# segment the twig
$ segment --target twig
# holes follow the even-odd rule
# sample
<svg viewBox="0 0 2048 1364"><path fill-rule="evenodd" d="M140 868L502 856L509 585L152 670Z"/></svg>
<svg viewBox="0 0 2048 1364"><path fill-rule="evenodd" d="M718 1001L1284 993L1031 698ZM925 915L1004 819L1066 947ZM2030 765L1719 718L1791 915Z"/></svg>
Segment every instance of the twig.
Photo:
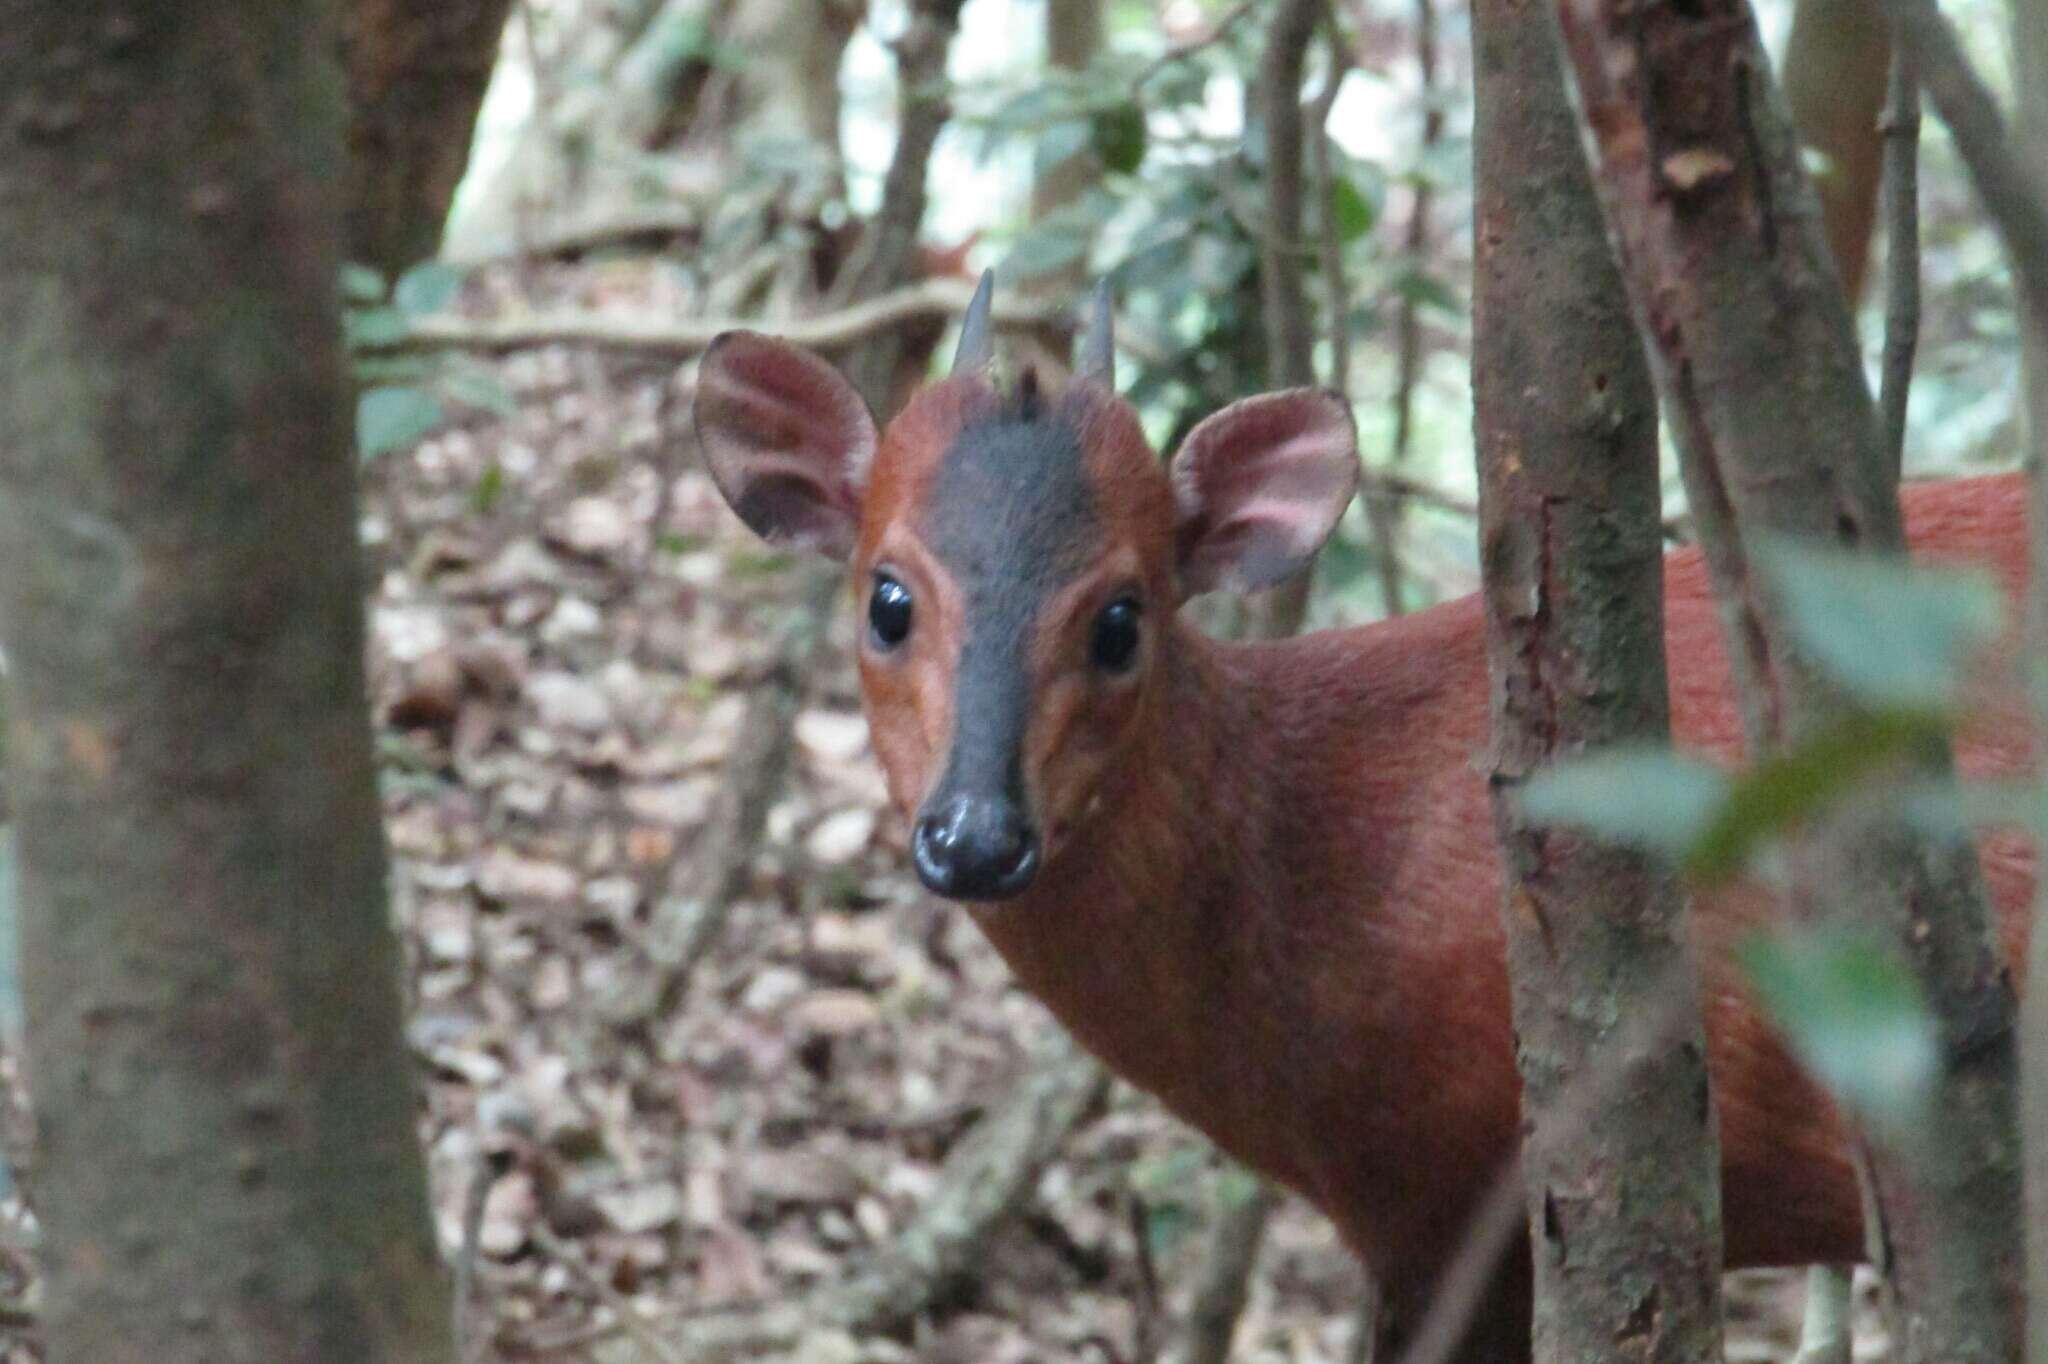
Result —
<svg viewBox="0 0 2048 1364"><path fill-rule="evenodd" d="M1312 104L1306 121L1316 134L1310 145L1310 171L1319 212L1318 258L1323 277L1331 354L1329 386L1341 395L1347 391L1351 360L1348 320L1351 302L1342 262L1342 244L1336 216L1336 179L1332 167L1333 138L1328 122L1340 91L1354 64L1333 3L1325 0L1320 16L1329 53L1329 68L1324 86Z"/></svg>
<svg viewBox="0 0 2048 1364"><path fill-rule="evenodd" d="M1884 212L1887 232L1886 315L1879 404L1891 480L1898 481L1902 472L1907 412L1920 320L1920 278L1917 159L1921 117L1919 89L1905 44L1895 45L1884 122Z"/></svg>
<svg viewBox="0 0 2048 1364"><path fill-rule="evenodd" d="M977 1261L991 1233L1029 1197L1076 1127L1100 1107L1107 1093L1108 1073L1061 1032L1038 1054L1006 1100L953 1147L942 1169L939 1189L900 1236L868 1266L842 1282L795 1299L695 1314L662 1327L670 1350L696 1364L785 1350L813 1330L836 1329L858 1335L891 1332L913 1321ZM598 1364L629 1364L629 1355L601 1347L592 1353Z"/></svg>
<svg viewBox="0 0 2048 1364"><path fill-rule="evenodd" d="M556 1236L543 1220L537 1219L528 1228L529 1238L596 1296L611 1312L618 1325L647 1356L664 1364L689 1364L688 1357L664 1339L656 1322L585 1263L576 1249Z"/></svg>
<svg viewBox="0 0 2048 1364"><path fill-rule="evenodd" d="M1139 1284L1135 1312L1134 1364L1150 1364L1157 1358L1162 1310L1162 1291L1149 1233L1149 1209L1143 1197L1133 1191L1126 1202L1127 1217L1133 1242Z"/></svg>
<svg viewBox="0 0 2048 1364"><path fill-rule="evenodd" d="M718 810L703 837L703 852L677 865L676 882L653 908L646 943L657 972L653 1016L666 1016L678 1009L694 970L719 937L732 906L745 889L749 870L770 810L788 775L794 748L794 723L828 639L827 625L844 589L837 566L809 566L792 619L785 629L768 676L755 686L740 725L743 744L726 765L730 776ZM621 1006L636 1017L644 1015L640 1003Z"/></svg>
<svg viewBox="0 0 2048 1364"><path fill-rule="evenodd" d="M928 172L932 149L952 110L945 66L963 0L913 0L907 28L894 44L900 90L897 145L884 177L880 207L859 238L852 256L827 294L828 307L897 288L909 278L917 234L925 215Z"/></svg>
<svg viewBox="0 0 2048 1364"><path fill-rule="evenodd" d="M1320 7L1319 0L1280 0L1271 22L1258 73L1258 98L1265 126L1265 225L1267 234L1259 264L1270 382L1278 388L1314 383L1313 335L1303 277L1304 251L1281 249L1280 243L1307 243L1303 231L1302 161L1304 120L1299 95L1307 46L1314 32Z"/></svg>
<svg viewBox="0 0 2048 1364"><path fill-rule="evenodd" d="M501 1172L489 1153L482 1153L476 1161L465 1197L461 1227L461 1238L454 1267L453 1298L454 1317L453 1333L458 1359L467 1362L481 1359L485 1334L478 1329L475 1297L476 1263L479 1252L481 1228L490 1189Z"/></svg>
<svg viewBox="0 0 2048 1364"><path fill-rule="evenodd" d="M584 345L669 359L687 358L702 352L720 332L749 327L749 320L735 318L676 321L639 314L612 314L564 310L524 317L479 320L449 315L415 318L400 337L359 346L358 356L437 350L503 352L554 344ZM839 310L778 324L778 334L790 342L824 352L839 352L913 322L956 316L966 308L973 287L965 280L938 278L899 288ZM991 318L1000 329L1028 331L1058 320L1060 311L1049 304L1013 296L996 299Z"/></svg>
<svg viewBox="0 0 2048 1364"><path fill-rule="evenodd" d="M1270 1183L1261 1179L1243 1196L1229 1204L1209 1241L1208 1255L1190 1307L1183 1346L1177 1356L1177 1364L1227 1364L1236 1327L1248 1299L1248 1287L1271 1212L1278 1205L1279 1195Z"/></svg>
<svg viewBox="0 0 2048 1364"><path fill-rule="evenodd" d="M1133 88L1141 93L1147 84L1165 70L1187 60L1223 40L1258 7L1260 0L1242 0L1234 8L1219 19L1204 36L1193 41L1165 52L1140 72L1133 82Z"/></svg>
<svg viewBox="0 0 2048 1364"><path fill-rule="evenodd" d="M1852 1357L1852 1277L1849 1267L1817 1264L1810 1267L1807 1276L1807 1293L1799 1347L1791 1364L1850 1364Z"/></svg>
<svg viewBox="0 0 2048 1364"><path fill-rule="evenodd" d="M1953 27L1931 0L1883 0L1894 26L1897 46L1909 51L1921 84L1948 129L1970 173L1985 211L2004 242L2012 271L2036 318L2048 319L2048 184L2018 149L1991 94L1967 60Z"/></svg>
<svg viewBox="0 0 2048 1364"><path fill-rule="evenodd" d="M1304 266L1313 249L1303 235L1303 115L1300 92L1307 47L1314 33L1323 0L1277 0L1258 69L1256 96L1263 123L1265 158L1263 231L1260 237L1259 278L1268 383L1275 388L1310 385L1315 381L1311 311L1304 283ZM1298 632L1304 619L1313 578L1313 564L1262 596L1249 619L1253 635L1278 639Z"/></svg>
<svg viewBox="0 0 2048 1364"><path fill-rule="evenodd" d="M1444 114L1436 94L1439 53L1437 14L1433 0L1415 0L1417 24L1416 49L1423 117L1410 211L1403 233L1403 258L1410 275L1420 275L1425 263L1434 193L1425 162L1442 137ZM1406 463L1413 439L1415 392L1424 355L1418 289L1404 289L1396 312L1397 360L1395 389L1392 398L1394 433L1387 466L1397 468ZM1398 546L1402 507L1398 499L1387 504L1374 528L1386 615L1402 614L1402 577Z"/></svg>
<svg viewBox="0 0 2048 1364"><path fill-rule="evenodd" d="M1386 1364L1380 1358L1382 1342L1381 1338L1386 1321L1378 1285L1368 1277L1362 1299L1354 1315L1353 1335L1346 1354L1347 1364Z"/></svg>

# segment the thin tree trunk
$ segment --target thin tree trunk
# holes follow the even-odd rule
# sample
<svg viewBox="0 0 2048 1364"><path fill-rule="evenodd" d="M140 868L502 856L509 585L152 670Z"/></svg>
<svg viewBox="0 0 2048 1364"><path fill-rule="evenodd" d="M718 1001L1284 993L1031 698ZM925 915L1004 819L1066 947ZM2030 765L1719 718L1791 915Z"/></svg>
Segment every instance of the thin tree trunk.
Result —
<svg viewBox="0 0 2048 1364"><path fill-rule="evenodd" d="M44 1138L36 1193L48 1236L50 1357L69 1364L438 1362L449 1357L447 1296L428 1229L369 743L352 461L336 296L344 126L329 6L196 0L172 8L0 0L0 81L16 112L0 142L0 316L0 638L8 657L32 1080Z"/></svg>
<svg viewBox="0 0 2048 1364"><path fill-rule="evenodd" d="M1257 75L1258 115L1264 134L1266 207L1260 256L1260 290L1271 388L1283 388L1314 384L1313 321L1305 285L1303 123L1301 97L1306 52L1317 25L1321 0L1280 0L1267 29L1266 44ZM1305 618L1314 572L1313 565L1259 598L1249 616L1251 636L1278 639L1298 632Z"/></svg>
<svg viewBox="0 0 2048 1364"><path fill-rule="evenodd" d="M1048 61L1053 68L1064 73L1084 73L1102 50L1104 35L1103 0L1047 0L1045 22ZM1038 166L1031 198L1031 218L1036 223L1075 201L1100 182L1103 166L1092 148L1084 148L1053 164ZM1084 255L1067 264L1026 281L1028 291L1054 298L1077 299L1086 288L1088 262Z"/></svg>
<svg viewBox="0 0 2048 1364"><path fill-rule="evenodd" d="M1559 11L1582 107L1596 143L1596 178L1679 447L1693 510L1722 607L1753 752L1801 739L1840 714L1841 700L1804 657L1748 557L1758 535L1785 535L1884 552L1903 551L1902 523L1853 329L1820 235L1813 197L1746 6L1739 0L1708 0L1690 7L1623 7L1614 0L1563 0ZM2022 1253L2012 994L1993 940L1973 846L1875 828L1821 848L1830 869L1801 878L1801 898L1836 921L1880 933L1915 971L1938 1028L1944 1062L1923 1141L1858 1148L1872 1258L1886 1274L1904 1361L2013 1358L2019 1341ZM1944 753L1929 775L1948 774Z"/></svg>
<svg viewBox="0 0 2048 1364"><path fill-rule="evenodd" d="M1656 408L1652 384L1581 154L1548 10L1510 0L1476 0L1473 12L1475 81L1474 382L1493 736L1488 768L1507 881L1503 906L1523 1103L1522 1171L1535 1256L1534 1358L1540 1364L1611 1358L1718 1363L1721 1354L1719 1149L1697 1007L1623 1053L1615 1020L1655 1016L1671 997L1694 992L1683 896L1671 871L1651 856L1528 825L1518 811L1521 782L1556 759L1616 743L1669 741ZM1598 1108L1560 1111L1574 1078L1606 1068L1625 1072Z"/></svg>
<svg viewBox="0 0 2048 1364"><path fill-rule="evenodd" d="M1393 444L1385 467L1397 474L1406 463L1413 438L1415 398L1425 354L1418 289L1404 290L1397 306ZM1439 38L1435 0L1416 0L1416 47L1423 118L1417 153L1418 163L1426 162L1442 138L1445 117L1438 95ZM1396 493L1370 498L1367 504L1379 566L1385 615L1399 615L1404 611L1399 545L1404 499ZM1416 177L1402 248L1406 269L1418 278L1426 268L1434 190L1426 165Z"/></svg>
<svg viewBox="0 0 2048 1364"><path fill-rule="evenodd" d="M349 91L348 165L345 250L348 258L392 275L436 252L456 188L468 163L477 114L494 67L511 0L353 0L343 10L342 50Z"/></svg>
<svg viewBox="0 0 2048 1364"><path fill-rule="evenodd" d="M2028 1274L2027 1359L2034 1364L2048 1364L2048 988L2048 898L2048 877L2037 884L2029 951L2029 981L2035 983L2022 1002L2022 1110L2027 1162ZM2030 676L2038 734L2048 729L2048 597L2048 319L2021 294L2022 427L2030 489L2031 561L2028 632ZM2012 0L2014 83L2017 96L2015 148L2030 159L2036 184L2048 184L2048 0ZM2037 847L2048 848L2048 817L2036 829Z"/></svg>
<svg viewBox="0 0 2048 1364"><path fill-rule="evenodd" d="M1885 101L1890 55L1889 26L1879 8L1865 0L1797 0L1784 57L1782 81L1786 103L1801 144L1822 154L1826 165L1816 184L1830 254L1852 309L1863 292L1881 175L1882 146L1878 117Z"/></svg>
<svg viewBox="0 0 2048 1364"><path fill-rule="evenodd" d="M1921 121L1920 93L1908 53L1902 51L1893 59L1882 132L1885 143L1883 189L1887 241L1885 323L1879 402L1887 476L1895 485L1902 476L1909 397L1920 323L1920 266L1918 199L1918 162Z"/></svg>

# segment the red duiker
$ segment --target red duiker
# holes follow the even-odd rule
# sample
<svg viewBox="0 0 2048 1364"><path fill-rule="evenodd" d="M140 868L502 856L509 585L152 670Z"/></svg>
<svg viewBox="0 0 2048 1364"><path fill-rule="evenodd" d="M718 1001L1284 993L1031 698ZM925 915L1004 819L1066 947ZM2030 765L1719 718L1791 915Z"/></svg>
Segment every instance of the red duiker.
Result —
<svg viewBox="0 0 2048 1364"><path fill-rule="evenodd" d="M1175 617L1190 594L1274 584L1305 566L1335 525L1359 478L1351 413L1335 396L1305 389L1246 398L1209 417L1161 464L1112 386L1107 294L1099 294L1077 374L1056 388L1028 373L1007 393L993 383L986 278L948 378L924 387L881 435L854 390L824 361L759 334L726 333L703 358L695 421L709 470L740 519L766 538L848 560L866 618L858 656L865 709L894 800L911 821L916 873L937 894L963 901L1018 975L1090 1049L1247 1164L1299 1190L1327 1213L1379 1278L1396 1317L1421 1305L1493 1175L1518 1147L1518 1093L1501 931L1499 868L1486 787L1474 761L1488 739L1487 678L1480 604L1471 597L1379 624L1264 644L1220 644ZM1732 972L1729 948L1771 908L1754 894L1705 897L1694 913L1720 1118L1729 1267L1861 1259L1859 1196L1833 1108L1789 1059ZM1733 760L1741 741L1711 593L1697 552L1667 560L1667 636L1676 738L1683 747ZM2016 477L1917 487L1905 499L1910 537L1923 553L1992 562L2012 593L2025 576L2023 493ZM1527 1354L1527 1259L1508 1267L1467 1354L1512 1359ZM2033 856L2016 835L1983 839L1984 867L2016 962ZM1966 774L2021 771L2024 733L1968 735L1958 750Z"/></svg>

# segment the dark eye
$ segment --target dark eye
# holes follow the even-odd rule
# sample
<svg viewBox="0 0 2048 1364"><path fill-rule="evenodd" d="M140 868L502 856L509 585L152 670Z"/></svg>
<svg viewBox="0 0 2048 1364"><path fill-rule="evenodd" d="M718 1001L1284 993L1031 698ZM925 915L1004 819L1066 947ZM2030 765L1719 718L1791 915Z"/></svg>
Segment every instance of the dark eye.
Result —
<svg viewBox="0 0 2048 1364"><path fill-rule="evenodd" d="M1104 608L1094 622L1090 646L1091 661L1099 668L1112 673L1121 673L1129 669L1135 658L1139 642L1139 624L1141 609L1137 601L1121 597Z"/></svg>
<svg viewBox="0 0 2048 1364"><path fill-rule="evenodd" d="M871 632L876 643L884 649L893 649L909 635L912 622L912 597L907 588L893 577L879 576L870 599L868 618Z"/></svg>

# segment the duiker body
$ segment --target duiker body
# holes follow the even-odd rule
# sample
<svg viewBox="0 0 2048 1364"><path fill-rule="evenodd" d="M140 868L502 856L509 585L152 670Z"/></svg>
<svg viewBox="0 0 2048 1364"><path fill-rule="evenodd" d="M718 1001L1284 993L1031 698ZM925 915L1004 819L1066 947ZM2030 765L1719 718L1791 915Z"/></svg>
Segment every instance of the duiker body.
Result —
<svg viewBox="0 0 2048 1364"><path fill-rule="evenodd" d="M1420 1306L1494 1173L1516 1149L1519 1105L1500 914L1501 879L1485 783L1475 765L1489 728L1482 608L1474 597L1375 625L1250 646L1213 642L1175 617L1191 593L1274 583L1308 562L1353 494L1358 468L1349 410L1331 396L1306 389L1242 400L1199 425L1164 467L1110 387L1105 303L1076 377L1057 392L999 391L989 377L984 293L968 323L953 376L924 388L881 436L850 386L819 359L752 333L723 336L702 364L697 422L709 468L739 516L765 536L849 559L865 625L859 660L865 708L894 799L911 819L917 872L936 893L962 900L1019 976L1087 1046L1234 1156L1310 1197L1380 1278L1396 1315ZM1861 1259L1859 1196L1834 1110L1782 1050L1733 973L1729 947L1770 908L1733 893L1699 901L1694 919L1724 1158L1724 1220L1729 1267ZM1696 551L1666 560L1666 623L1676 741L1733 760L1741 737L1711 592ZM2023 489L2009 476L1914 488L1905 497L1910 539L1922 553L1991 563L2017 593L2025 564ZM2017 837L1981 843L2008 955L2018 962L2033 857ZM1511 1268L1468 1355L1526 1353L1526 1267ZM2023 734L1966 738L1958 759L1975 776L2021 769Z"/></svg>

